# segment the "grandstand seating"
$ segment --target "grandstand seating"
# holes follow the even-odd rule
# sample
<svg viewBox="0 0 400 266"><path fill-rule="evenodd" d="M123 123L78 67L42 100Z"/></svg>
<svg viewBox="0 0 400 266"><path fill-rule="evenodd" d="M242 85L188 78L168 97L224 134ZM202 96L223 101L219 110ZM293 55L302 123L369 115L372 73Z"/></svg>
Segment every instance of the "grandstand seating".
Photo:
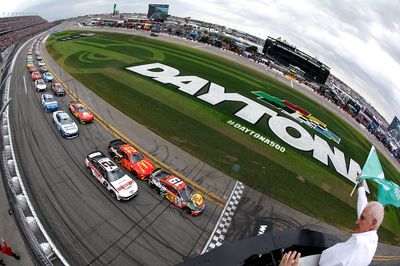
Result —
<svg viewBox="0 0 400 266"><path fill-rule="evenodd" d="M8 47L13 44L27 37L32 36L53 26L53 24L48 22L39 16L19 16L17 17L10 17L0 18L0 53L4 51Z"/></svg>

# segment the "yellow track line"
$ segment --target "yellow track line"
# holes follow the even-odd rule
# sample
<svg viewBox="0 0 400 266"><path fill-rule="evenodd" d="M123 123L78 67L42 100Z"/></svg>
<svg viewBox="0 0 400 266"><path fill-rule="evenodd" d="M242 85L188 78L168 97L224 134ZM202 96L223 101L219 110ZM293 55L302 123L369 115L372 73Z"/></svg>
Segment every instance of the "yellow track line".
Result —
<svg viewBox="0 0 400 266"><path fill-rule="evenodd" d="M140 146L131 140L118 130L109 124L99 115L90 109L88 105L86 104L74 94L64 82L55 74L46 61L43 56L43 60L48 68L52 74L64 87L69 95L75 100L85 105L94 115L96 120L110 133L118 138L120 138L129 143L146 155L149 158L158 165L174 174L176 176L180 178L203 193L205 198L209 201L222 208L225 204L225 200L196 183L191 180L176 170L167 165L145 150Z"/></svg>
<svg viewBox="0 0 400 266"><path fill-rule="evenodd" d="M378 261L385 261L400 260L400 256L381 256L377 255L373 257L373 260Z"/></svg>

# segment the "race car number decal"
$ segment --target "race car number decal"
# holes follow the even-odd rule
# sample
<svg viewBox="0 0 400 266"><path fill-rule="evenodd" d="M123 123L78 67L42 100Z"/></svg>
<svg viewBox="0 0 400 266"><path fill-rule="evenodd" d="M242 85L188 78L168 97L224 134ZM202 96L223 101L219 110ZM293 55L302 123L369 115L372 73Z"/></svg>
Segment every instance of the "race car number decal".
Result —
<svg viewBox="0 0 400 266"><path fill-rule="evenodd" d="M112 168L116 166L112 161L105 161L101 163L106 169L108 168Z"/></svg>
<svg viewBox="0 0 400 266"><path fill-rule="evenodd" d="M185 182L183 182L183 181L176 177L174 177L170 179L169 182L175 186L178 187Z"/></svg>

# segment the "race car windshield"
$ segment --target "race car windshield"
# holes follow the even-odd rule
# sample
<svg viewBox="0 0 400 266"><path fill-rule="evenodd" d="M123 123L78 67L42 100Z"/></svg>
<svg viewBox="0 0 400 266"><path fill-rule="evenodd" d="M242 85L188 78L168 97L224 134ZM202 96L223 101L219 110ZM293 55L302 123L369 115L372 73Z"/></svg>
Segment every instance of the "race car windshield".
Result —
<svg viewBox="0 0 400 266"><path fill-rule="evenodd" d="M187 184L184 189L180 191L181 196L184 201L189 201L191 197L191 196L194 192L194 191L191 187L190 188Z"/></svg>
<svg viewBox="0 0 400 266"><path fill-rule="evenodd" d="M126 174L119 168L118 168L112 171L108 172L109 182L113 182L120 179L121 178Z"/></svg>
<svg viewBox="0 0 400 266"><path fill-rule="evenodd" d="M68 118L64 118L61 120L61 124L64 125L72 124L73 122L71 118L67 117Z"/></svg>
<svg viewBox="0 0 400 266"><path fill-rule="evenodd" d="M86 112L87 111L86 108L85 108L81 106L79 106L78 108L77 106L77 111L80 112Z"/></svg>
<svg viewBox="0 0 400 266"><path fill-rule="evenodd" d="M37 84L40 85L44 84L44 81L43 80L39 80L38 79Z"/></svg>
<svg viewBox="0 0 400 266"><path fill-rule="evenodd" d="M138 154L131 155L130 159L132 163L135 163L144 159L143 155L140 153L136 153Z"/></svg>

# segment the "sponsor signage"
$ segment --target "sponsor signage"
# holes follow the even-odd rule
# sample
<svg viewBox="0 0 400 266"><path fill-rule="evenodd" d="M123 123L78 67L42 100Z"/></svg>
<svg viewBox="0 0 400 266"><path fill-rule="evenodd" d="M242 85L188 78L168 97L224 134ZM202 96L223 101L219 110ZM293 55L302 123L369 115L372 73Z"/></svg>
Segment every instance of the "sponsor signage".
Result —
<svg viewBox="0 0 400 266"><path fill-rule="evenodd" d="M273 227L273 225L272 221L268 220L262 220L258 219L256 222L252 235L255 236L259 236L264 234L267 232L272 231Z"/></svg>
<svg viewBox="0 0 400 266"><path fill-rule="evenodd" d="M268 107L237 93L226 93L224 87L197 76L180 76L180 71L172 67L159 63L147 64L129 67L126 69L137 74L147 77L164 84L172 84L178 88L176 89L214 106L225 101L232 101L242 103L246 105L233 115L251 124L255 124L265 115L269 116L267 125L275 135L288 145L298 150L311 153L314 159L326 165L331 162L335 171L355 184L357 172L361 172L361 166L351 158L347 166L344 153L336 147L331 148L327 142L316 134L312 135L300 124L293 120L280 115L275 111ZM196 95L204 86L208 86L208 91L202 94ZM296 138L288 133L289 128L298 132Z"/></svg>
<svg viewBox="0 0 400 266"><path fill-rule="evenodd" d="M281 152L285 152L285 147L281 146L277 143L271 140L267 137L254 131L250 129L245 126L241 125L241 124L231 120L228 120L226 123L231 126L232 126L236 129L245 133L257 140Z"/></svg>

